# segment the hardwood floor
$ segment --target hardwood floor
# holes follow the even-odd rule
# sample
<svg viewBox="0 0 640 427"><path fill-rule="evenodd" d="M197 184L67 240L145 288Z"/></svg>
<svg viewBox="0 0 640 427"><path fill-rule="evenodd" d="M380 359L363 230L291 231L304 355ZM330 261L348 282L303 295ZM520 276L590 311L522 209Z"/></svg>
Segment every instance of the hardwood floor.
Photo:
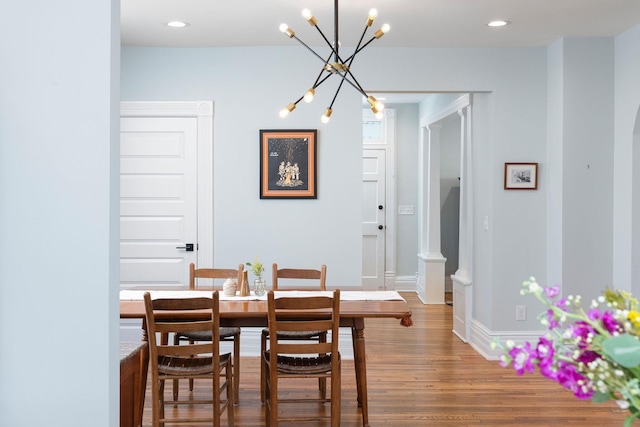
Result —
<svg viewBox="0 0 640 427"><path fill-rule="evenodd" d="M500 367L498 362L485 360L470 345L462 343L452 332L452 307L448 305L422 305L414 294L406 293L405 297L412 308L414 325L408 329L399 325L399 321L388 319L367 319L365 333L366 339L370 426L379 426L514 426L556 427L561 426L621 426L628 412L620 410L613 402L598 404L578 400L557 384L536 374L518 377L513 370ZM259 395L259 358L242 358L240 404L235 409L236 427L255 427L264 425L264 412ZM353 362L345 359L342 369L342 406L341 427L361 427L361 417L356 404L356 392ZM282 407L280 410L311 414L327 414L330 409L315 405ZM150 426L150 391L147 389L143 426ZM280 423L284 426L329 426L327 422L302 423ZM314 384L299 384L293 393L299 393L309 389L314 390ZM181 381L180 396L188 397L187 381ZM196 385L195 393L205 393L204 385ZM178 411L194 411L183 406ZM223 416L223 427L227 416Z"/></svg>

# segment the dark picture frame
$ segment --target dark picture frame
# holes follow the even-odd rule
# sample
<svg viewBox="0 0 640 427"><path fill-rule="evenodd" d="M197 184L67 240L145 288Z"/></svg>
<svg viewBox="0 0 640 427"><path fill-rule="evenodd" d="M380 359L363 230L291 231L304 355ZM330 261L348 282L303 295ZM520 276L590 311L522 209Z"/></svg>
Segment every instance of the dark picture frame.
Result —
<svg viewBox="0 0 640 427"><path fill-rule="evenodd" d="M505 163L504 172L504 190L537 190L538 186L538 163Z"/></svg>
<svg viewBox="0 0 640 427"><path fill-rule="evenodd" d="M316 163L317 141L317 130L312 129L308 130L260 130L260 199L317 199L317 167Z"/></svg>

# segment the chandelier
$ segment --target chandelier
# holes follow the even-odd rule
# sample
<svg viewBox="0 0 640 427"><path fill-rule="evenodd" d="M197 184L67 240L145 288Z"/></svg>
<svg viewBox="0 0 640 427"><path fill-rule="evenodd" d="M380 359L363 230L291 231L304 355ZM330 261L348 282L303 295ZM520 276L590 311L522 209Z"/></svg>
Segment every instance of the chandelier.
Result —
<svg viewBox="0 0 640 427"><path fill-rule="evenodd" d="M376 117L381 118L384 105L374 97L367 94L351 72L351 67L357 54L372 42L380 38L391 29L386 23L377 31L373 35L370 40L363 44L364 37L376 18L378 13L376 9L370 9L363 33L352 55L344 58L339 54L338 19L338 0L334 0L334 40L332 44L319 27L318 22L309 9L304 9L301 14L311 26L315 27L331 50L329 56L325 59L296 36L294 31L286 24L280 24L280 31L289 37L293 38L306 48L323 63L321 70L312 86L303 96L280 111L280 116L284 118L295 109L298 103L303 99L307 104L313 100L316 88L333 76L338 76L340 82L331 103L321 118L322 123L327 123L332 113L332 107L345 81L363 95Z"/></svg>

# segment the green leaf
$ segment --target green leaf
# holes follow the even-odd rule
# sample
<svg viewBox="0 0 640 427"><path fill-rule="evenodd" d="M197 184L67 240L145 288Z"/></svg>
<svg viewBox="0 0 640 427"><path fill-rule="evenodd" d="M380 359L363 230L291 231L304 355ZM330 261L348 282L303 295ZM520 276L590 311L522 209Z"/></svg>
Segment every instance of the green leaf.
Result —
<svg viewBox="0 0 640 427"><path fill-rule="evenodd" d="M608 393L604 393L597 391L596 391L592 397L592 401L595 403L602 403L607 401L610 400L610 396Z"/></svg>
<svg viewBox="0 0 640 427"><path fill-rule="evenodd" d="M632 336L627 334L609 338L603 341L603 348L606 354L623 367L628 368L633 368L640 365L640 341Z"/></svg>

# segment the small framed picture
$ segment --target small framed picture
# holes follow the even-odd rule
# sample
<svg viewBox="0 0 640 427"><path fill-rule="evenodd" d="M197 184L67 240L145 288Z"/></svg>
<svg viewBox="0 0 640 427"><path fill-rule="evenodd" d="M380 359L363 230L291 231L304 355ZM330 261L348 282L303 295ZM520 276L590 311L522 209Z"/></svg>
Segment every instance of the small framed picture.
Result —
<svg viewBox="0 0 640 427"><path fill-rule="evenodd" d="M317 130L260 130L260 199L285 199L289 198L308 199L317 199L316 139Z"/></svg>
<svg viewBox="0 0 640 427"><path fill-rule="evenodd" d="M537 190L538 182L538 163L505 163L504 174L504 190Z"/></svg>

